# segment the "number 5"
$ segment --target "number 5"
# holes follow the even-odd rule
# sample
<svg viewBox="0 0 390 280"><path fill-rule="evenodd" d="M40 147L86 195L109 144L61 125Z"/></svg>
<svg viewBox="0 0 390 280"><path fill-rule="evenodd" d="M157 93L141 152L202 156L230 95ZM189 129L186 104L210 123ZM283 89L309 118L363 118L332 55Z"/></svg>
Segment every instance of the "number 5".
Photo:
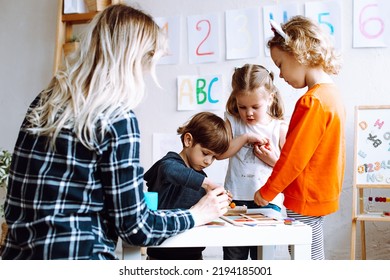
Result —
<svg viewBox="0 0 390 280"><path fill-rule="evenodd" d="M328 16L331 14L328 12L324 12L326 13L322 13L318 14L318 21L320 24L324 24L329 27L330 30L330 34L333 35L334 33L334 26L329 22L323 20L323 17Z"/></svg>

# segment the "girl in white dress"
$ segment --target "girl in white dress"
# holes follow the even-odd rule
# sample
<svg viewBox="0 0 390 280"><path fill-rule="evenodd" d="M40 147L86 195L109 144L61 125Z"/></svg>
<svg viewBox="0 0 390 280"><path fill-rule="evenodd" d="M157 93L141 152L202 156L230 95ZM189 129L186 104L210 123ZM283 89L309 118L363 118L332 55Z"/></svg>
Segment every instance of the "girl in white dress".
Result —
<svg viewBox="0 0 390 280"><path fill-rule="evenodd" d="M279 92L273 82L274 77L272 72L259 65L247 64L240 68L236 68L232 77L232 91L226 105L225 119L231 129L233 139L227 152L222 155L219 159L229 158L228 170L225 180L225 186L233 195L234 201L237 206L245 205L249 208L258 208L253 199L255 192L266 182L272 171L274 165L279 157L281 149L284 143L287 130L287 123L283 120L284 108ZM252 260L257 258L257 247L224 247L224 259L247 259L249 253ZM280 211L283 204L283 194L280 194L266 206Z"/></svg>

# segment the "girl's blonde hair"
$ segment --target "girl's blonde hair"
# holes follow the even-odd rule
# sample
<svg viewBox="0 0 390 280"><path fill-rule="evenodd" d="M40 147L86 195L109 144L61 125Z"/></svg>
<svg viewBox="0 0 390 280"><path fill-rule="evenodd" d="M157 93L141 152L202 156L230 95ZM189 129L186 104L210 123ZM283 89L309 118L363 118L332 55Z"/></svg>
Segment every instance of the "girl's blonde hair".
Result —
<svg viewBox="0 0 390 280"><path fill-rule="evenodd" d="M339 54L337 54L331 42L329 37L317 24L307 17L301 16L294 16L287 22L281 25L282 30L286 33L287 38L285 39L275 31L274 37L269 40L267 44L268 48L278 47L282 50L294 55L294 56L300 64L312 67L316 67L321 66L326 73L331 74L337 74L341 67L341 62Z"/></svg>
<svg viewBox="0 0 390 280"><path fill-rule="evenodd" d="M62 129L67 129L75 133L77 137L86 147L93 149L98 139L103 136L109 123L129 112L140 103L144 95L145 85L143 75L145 71L150 71L156 83L155 70L156 61L164 54L166 47L166 40L163 33L150 16L127 5L119 4L110 6L95 16L81 41L80 49L68 58L62 68L56 74L48 86L41 94L38 104L29 111L27 118L29 131L36 134L49 136L53 145L58 135Z"/></svg>
<svg viewBox="0 0 390 280"><path fill-rule="evenodd" d="M228 99L226 106L227 112L237 118L240 118L237 103L237 96L252 94L254 90L263 89L263 92L267 93L273 97L273 100L268 112L270 116L276 119L284 119L284 105L278 89L273 83L274 77L273 72L260 65L250 64L246 64L240 68L235 68L232 78L232 91Z"/></svg>

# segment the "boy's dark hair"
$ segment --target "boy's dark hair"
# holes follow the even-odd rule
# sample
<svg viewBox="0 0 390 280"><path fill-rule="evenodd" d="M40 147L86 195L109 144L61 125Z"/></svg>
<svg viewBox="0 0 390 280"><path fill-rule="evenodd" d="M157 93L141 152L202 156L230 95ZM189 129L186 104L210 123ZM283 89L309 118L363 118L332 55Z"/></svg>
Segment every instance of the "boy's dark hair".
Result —
<svg viewBox="0 0 390 280"><path fill-rule="evenodd" d="M199 144L203 147L219 155L227 151L229 147L231 137L227 125L224 120L220 117L210 112L201 112L196 114L185 124L177 129L177 133L181 135L181 140L184 146L184 135L189 132L193 138L193 145Z"/></svg>

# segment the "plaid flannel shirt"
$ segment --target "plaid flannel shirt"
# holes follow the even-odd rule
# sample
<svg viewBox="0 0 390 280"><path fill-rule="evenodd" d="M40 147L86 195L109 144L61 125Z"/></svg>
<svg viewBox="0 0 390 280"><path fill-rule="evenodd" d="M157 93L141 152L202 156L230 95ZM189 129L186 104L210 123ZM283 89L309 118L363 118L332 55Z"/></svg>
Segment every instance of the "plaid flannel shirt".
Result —
<svg viewBox="0 0 390 280"><path fill-rule="evenodd" d="M103 141L92 151L83 146L71 131L62 131L56 141L54 151L48 147L47 137L37 137L27 132L22 124L14 151L5 206L5 215L9 230L2 254L2 259L116 259L115 250L118 237L131 245L159 245L167 238L194 226L194 219L188 210L152 211L146 207L143 192L143 169L140 165L139 157L140 135L137 120L133 112L129 112L127 115L109 125Z"/></svg>

